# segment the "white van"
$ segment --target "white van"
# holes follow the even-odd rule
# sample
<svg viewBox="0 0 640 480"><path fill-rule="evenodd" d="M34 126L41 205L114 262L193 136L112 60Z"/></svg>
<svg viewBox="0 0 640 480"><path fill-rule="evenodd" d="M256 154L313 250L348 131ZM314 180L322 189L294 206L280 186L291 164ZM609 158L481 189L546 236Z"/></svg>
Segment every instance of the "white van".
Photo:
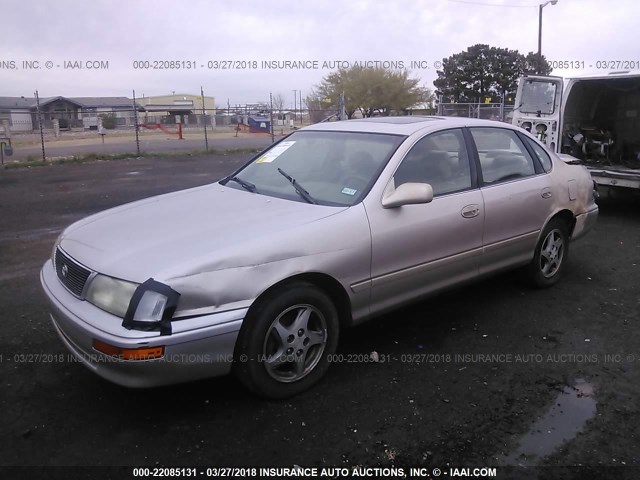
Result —
<svg viewBox="0 0 640 480"><path fill-rule="evenodd" d="M531 75L520 77L512 123L534 134L551 149L560 154L568 154L581 160L588 167L595 182L600 185L640 189L640 72L623 71L606 74L585 75L564 79L560 77Z"/></svg>

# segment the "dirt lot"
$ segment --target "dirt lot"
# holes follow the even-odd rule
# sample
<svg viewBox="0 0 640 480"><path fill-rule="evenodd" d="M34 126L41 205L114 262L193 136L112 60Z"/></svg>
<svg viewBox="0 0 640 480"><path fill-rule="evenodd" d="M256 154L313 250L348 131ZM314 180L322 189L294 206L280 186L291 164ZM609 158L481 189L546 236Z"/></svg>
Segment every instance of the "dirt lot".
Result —
<svg viewBox="0 0 640 480"><path fill-rule="evenodd" d="M587 468L606 466L606 476L639 478L640 461L638 417L640 401L640 201L635 194L602 199L600 220L594 232L573 245L567 273L560 285L539 292L520 285L510 273L435 297L343 333L339 349L344 361L334 364L325 380L315 389L282 403L251 397L231 378L215 379L179 386L147 390L130 390L107 383L80 365L69 360L49 321L38 274L59 231L74 220L109 207L155 194L212 182L245 161L246 155L127 160L0 171L0 348L0 446L0 465L57 466L120 465L128 466L185 465L220 466L405 466L439 467L451 476L450 468L515 464L587 467L568 469L535 469L528 473L541 478L585 478ZM366 361L374 350L383 362Z"/></svg>
<svg viewBox="0 0 640 480"><path fill-rule="evenodd" d="M118 155L137 152L137 147L135 133L130 131L111 130L103 137L96 132L63 132L57 138L50 134L45 135L45 153L48 160L64 157L94 155ZM192 151L205 151L206 144L203 130L185 129L182 139L159 131L150 131L142 129L139 134L138 142L141 153L180 153L185 154ZM271 135L263 133L237 133L230 127L220 127L208 133L207 141L209 150L219 151L256 148L261 149L271 144ZM15 134L12 139L13 155L5 158L5 163L29 160L42 160L41 140L39 134ZM276 140L289 133L291 129L277 128L273 131ZM171 125L170 130L176 130Z"/></svg>

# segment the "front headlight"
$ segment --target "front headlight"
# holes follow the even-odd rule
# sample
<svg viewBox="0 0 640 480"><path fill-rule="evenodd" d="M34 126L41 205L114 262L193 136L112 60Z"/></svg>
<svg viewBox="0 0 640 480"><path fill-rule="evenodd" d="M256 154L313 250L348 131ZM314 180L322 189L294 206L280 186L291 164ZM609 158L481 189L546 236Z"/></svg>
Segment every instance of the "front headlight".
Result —
<svg viewBox="0 0 640 480"><path fill-rule="evenodd" d="M138 286L138 284L117 279L105 275L98 274L92 280L88 288L85 299L99 308L119 317L124 318L130 303L132 297Z"/></svg>

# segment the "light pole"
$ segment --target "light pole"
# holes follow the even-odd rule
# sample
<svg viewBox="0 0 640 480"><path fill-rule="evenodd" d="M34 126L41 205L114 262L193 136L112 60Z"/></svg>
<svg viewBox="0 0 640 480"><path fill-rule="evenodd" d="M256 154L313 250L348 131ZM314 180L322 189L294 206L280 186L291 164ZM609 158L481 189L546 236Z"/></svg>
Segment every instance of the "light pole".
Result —
<svg viewBox="0 0 640 480"><path fill-rule="evenodd" d="M542 15L543 9L547 4L556 5L558 2L558 0L549 0L539 5L539 18L538 41L537 64L537 73L540 74L541 72L541 64L542 56L541 52L542 38Z"/></svg>

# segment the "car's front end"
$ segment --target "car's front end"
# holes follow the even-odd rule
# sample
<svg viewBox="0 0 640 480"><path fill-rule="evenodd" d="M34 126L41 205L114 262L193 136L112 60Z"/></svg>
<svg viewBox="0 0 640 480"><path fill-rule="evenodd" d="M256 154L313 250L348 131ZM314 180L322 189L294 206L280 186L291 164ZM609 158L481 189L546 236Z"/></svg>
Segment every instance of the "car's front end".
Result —
<svg viewBox="0 0 640 480"><path fill-rule="evenodd" d="M307 272L331 272L346 282L360 280L369 264L366 217L361 206L353 208L316 205L259 195L217 184L213 184L131 203L86 218L68 227L55 242L51 258L41 270L41 283L49 301L52 321L63 342L76 358L96 373L112 382L131 387L145 387L179 383L229 373L233 365L236 340L250 306L260 294L283 279Z"/></svg>
<svg viewBox="0 0 640 480"><path fill-rule="evenodd" d="M173 299L164 295L168 287L156 282L145 282L132 288L118 288L118 281L97 273L78 263L57 245L53 258L46 263L41 272L41 283L49 301L51 319L56 330L65 345L77 359L99 375L115 383L131 387L145 387L176 383L229 373L232 363L234 345L247 309L243 308L179 319L166 319L175 307L170 303ZM116 310L125 304L128 311L121 317ZM151 300L132 302L135 296ZM113 314L105 309L114 309Z"/></svg>

